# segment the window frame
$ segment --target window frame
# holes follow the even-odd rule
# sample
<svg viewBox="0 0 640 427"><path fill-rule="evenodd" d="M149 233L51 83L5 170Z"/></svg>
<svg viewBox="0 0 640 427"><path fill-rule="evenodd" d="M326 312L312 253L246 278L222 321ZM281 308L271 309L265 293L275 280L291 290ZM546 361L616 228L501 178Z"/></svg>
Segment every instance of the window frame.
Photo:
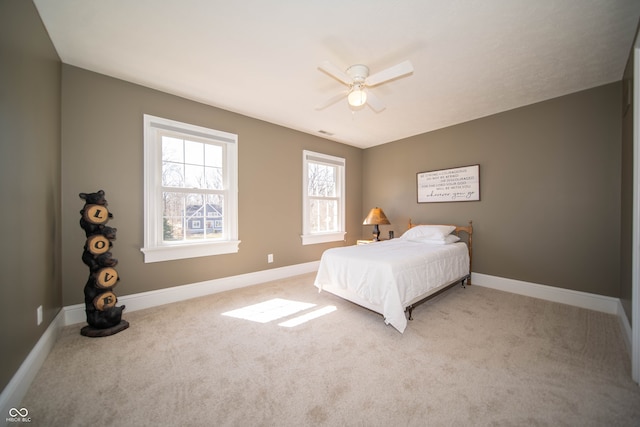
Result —
<svg viewBox="0 0 640 427"><path fill-rule="evenodd" d="M306 245L342 241L346 240L346 225L345 221L346 215L346 159L334 156L307 150L303 150L302 211L303 216L302 220L303 228L301 236L302 244ZM339 193L335 197L338 201L338 231L324 232L311 232L309 205L308 183L309 164L310 162L338 167L336 190Z"/></svg>
<svg viewBox="0 0 640 427"><path fill-rule="evenodd" d="M168 119L145 114L143 118L144 128L143 136L144 144L144 247L140 249L144 255L144 262L149 263L207 256L234 253L239 252L238 225L238 135ZM224 202L224 215L229 217L224 220L224 232L226 237L222 240L215 240L186 242L182 241L168 243L163 240L162 217L162 136L168 132L186 139L190 138L203 142L207 141L225 145L226 160L223 166L225 175Z"/></svg>

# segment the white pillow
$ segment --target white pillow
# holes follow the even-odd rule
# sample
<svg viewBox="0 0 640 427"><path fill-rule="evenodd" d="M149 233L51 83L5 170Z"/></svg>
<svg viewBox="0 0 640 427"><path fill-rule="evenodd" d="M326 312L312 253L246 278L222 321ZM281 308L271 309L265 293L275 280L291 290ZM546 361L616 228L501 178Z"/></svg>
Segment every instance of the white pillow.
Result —
<svg viewBox="0 0 640 427"><path fill-rule="evenodd" d="M460 237L454 234L450 234L441 238L427 238L421 237L410 239L409 241L413 242L433 244L437 244L439 245L455 243L460 241Z"/></svg>
<svg viewBox="0 0 640 427"><path fill-rule="evenodd" d="M409 240L420 239L444 239L444 237L451 234L455 230L455 226L451 225L418 225L407 230L400 238Z"/></svg>

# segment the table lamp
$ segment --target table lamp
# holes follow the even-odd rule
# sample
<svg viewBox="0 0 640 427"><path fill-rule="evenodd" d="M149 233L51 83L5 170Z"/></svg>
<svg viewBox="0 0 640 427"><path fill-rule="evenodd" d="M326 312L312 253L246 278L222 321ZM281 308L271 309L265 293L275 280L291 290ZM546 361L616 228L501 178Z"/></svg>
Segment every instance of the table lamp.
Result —
<svg viewBox="0 0 640 427"><path fill-rule="evenodd" d="M379 234L380 236L379 225L382 224L389 225L390 223L383 211L380 208L376 207L371 209L369 213L365 219L362 225L374 225L373 233L374 241L379 241Z"/></svg>

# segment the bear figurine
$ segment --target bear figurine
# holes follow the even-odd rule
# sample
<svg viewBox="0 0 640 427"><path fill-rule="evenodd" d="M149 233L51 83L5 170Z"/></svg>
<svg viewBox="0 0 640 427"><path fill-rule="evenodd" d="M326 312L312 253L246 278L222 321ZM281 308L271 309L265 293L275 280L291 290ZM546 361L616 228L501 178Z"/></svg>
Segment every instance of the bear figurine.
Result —
<svg viewBox="0 0 640 427"><path fill-rule="evenodd" d="M119 306L118 307L114 306L102 311L100 311L91 306L87 305L86 310L87 323L92 327L96 329L107 329L120 324L123 310L125 309L125 305Z"/></svg>
<svg viewBox="0 0 640 427"><path fill-rule="evenodd" d="M111 226L100 225L99 228L99 234L103 235L105 237L110 240L116 240L116 238L117 228L109 227Z"/></svg>
<svg viewBox="0 0 640 427"><path fill-rule="evenodd" d="M95 272L101 268L108 267L115 267L118 263L118 259L112 257L112 252L106 252L102 254L96 255L92 254L85 245L82 257L83 262L90 268L91 273Z"/></svg>
<svg viewBox="0 0 640 427"><path fill-rule="evenodd" d="M80 212L81 216L80 223L81 228L85 231L87 237L101 232L101 227L105 224L98 224L88 221L85 217L85 212L88 206L95 205L103 206L106 208L108 205L103 189L93 193L79 193L79 197L85 201L85 204L83 208ZM113 219L113 214L109 212L106 220Z"/></svg>
<svg viewBox="0 0 640 427"><path fill-rule="evenodd" d="M86 205L93 204L108 206L107 199L106 201L104 189L97 192L91 193L79 193L79 197L84 200Z"/></svg>
<svg viewBox="0 0 640 427"><path fill-rule="evenodd" d="M116 237L117 229L104 224L114 217L106 208L108 204L103 189L93 193L79 193L79 197L86 203L81 211L80 225L87 237L82 256L82 261L90 268L90 274L84 288L84 294L86 318L88 325L81 329L81 335L95 337L108 336L128 328L129 323L121 318L125 305L119 307L115 305L118 300L111 290L120 279L116 271L112 269L118 264L118 260L112 256L110 250Z"/></svg>

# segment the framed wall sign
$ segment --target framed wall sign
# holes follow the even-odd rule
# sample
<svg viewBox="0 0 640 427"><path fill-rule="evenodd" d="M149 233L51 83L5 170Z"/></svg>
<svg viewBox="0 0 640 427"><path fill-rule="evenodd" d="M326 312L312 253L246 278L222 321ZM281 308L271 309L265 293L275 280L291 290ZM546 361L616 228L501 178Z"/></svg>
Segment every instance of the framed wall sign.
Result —
<svg viewBox="0 0 640 427"><path fill-rule="evenodd" d="M468 166L417 173L417 203L443 202L480 201L479 165Z"/></svg>

